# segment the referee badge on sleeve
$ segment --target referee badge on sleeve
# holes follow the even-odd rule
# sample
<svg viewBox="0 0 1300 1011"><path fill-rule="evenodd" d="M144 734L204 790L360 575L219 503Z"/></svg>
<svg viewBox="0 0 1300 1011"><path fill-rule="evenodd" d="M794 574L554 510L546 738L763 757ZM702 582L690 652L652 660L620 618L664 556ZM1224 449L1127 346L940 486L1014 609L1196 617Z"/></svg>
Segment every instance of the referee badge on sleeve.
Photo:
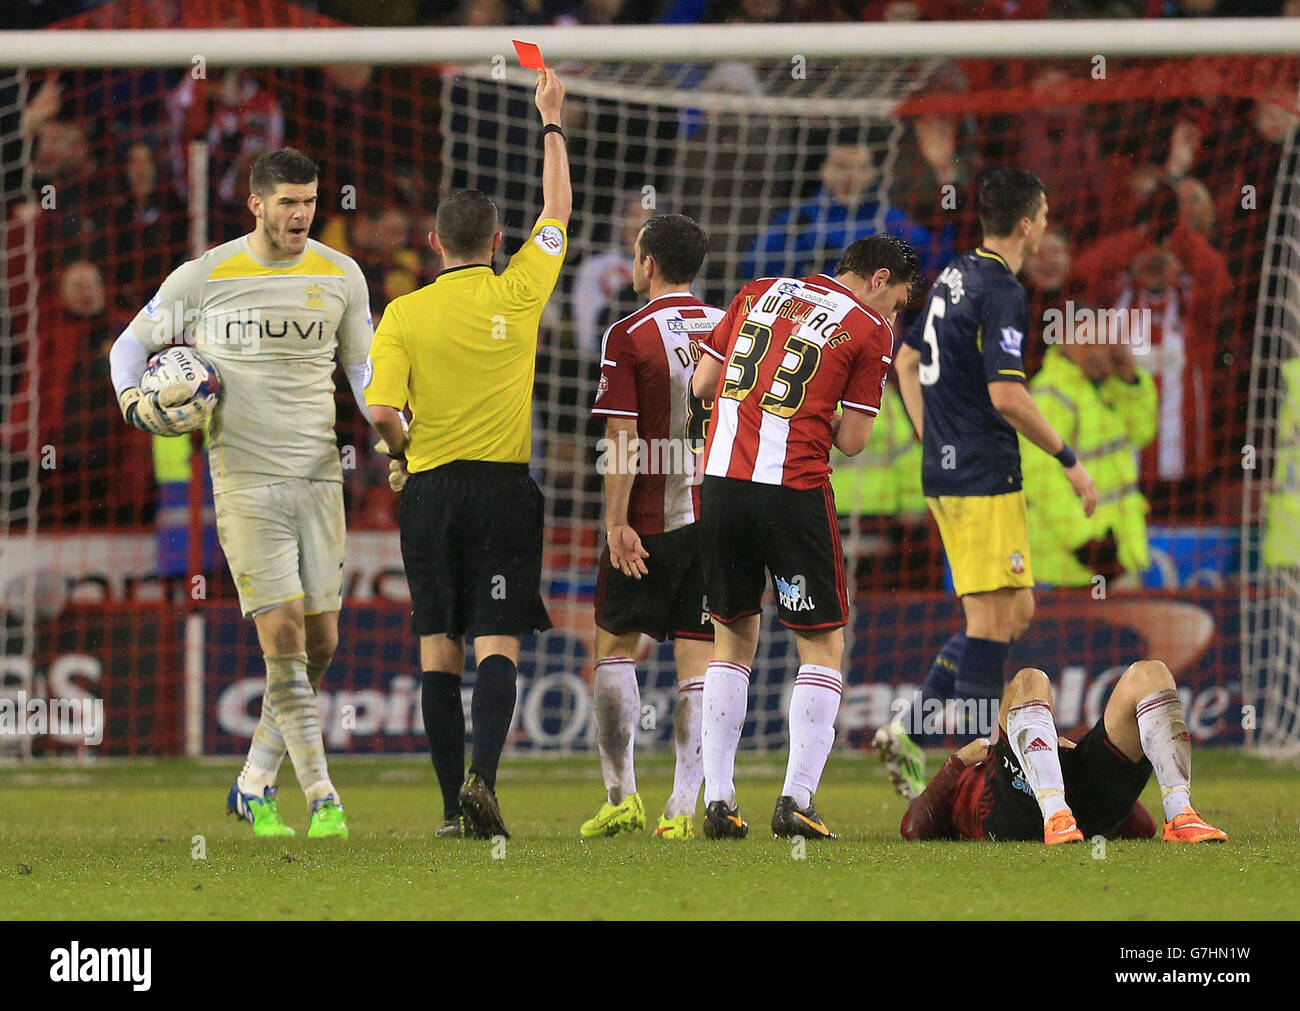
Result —
<svg viewBox="0 0 1300 1011"><path fill-rule="evenodd" d="M546 225L541 228L533 240L541 249L550 255L557 256L563 252L564 246L564 234L559 227L552 225Z"/></svg>

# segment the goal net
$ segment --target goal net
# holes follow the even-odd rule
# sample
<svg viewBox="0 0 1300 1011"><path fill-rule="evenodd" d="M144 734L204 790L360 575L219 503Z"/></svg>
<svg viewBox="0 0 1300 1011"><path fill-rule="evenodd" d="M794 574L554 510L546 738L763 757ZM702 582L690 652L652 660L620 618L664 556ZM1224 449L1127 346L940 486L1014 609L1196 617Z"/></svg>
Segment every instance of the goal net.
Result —
<svg viewBox="0 0 1300 1011"><path fill-rule="evenodd" d="M1284 144L1262 267L1248 410L1247 470L1243 512L1243 699L1248 743L1264 754L1293 757L1300 754L1300 203L1300 152L1294 130Z"/></svg>
<svg viewBox="0 0 1300 1011"><path fill-rule="evenodd" d="M1286 745L1300 734L1294 418L1296 307L1295 143L1297 62L1273 57L985 60L956 56L750 59L743 52L715 61L560 61L575 198L570 253L539 338L532 468L547 499L544 587L555 628L524 643L515 749L591 748L592 599L603 524L592 406L604 327L638 306L630 284L630 244L646 215L682 212L702 223L711 247L695 293L720 306L753 276L829 271L848 240L885 229L916 245L929 283L950 257L980 242L972 188L985 167L1018 163L1045 179L1052 227L1022 276L1031 300L1026 366L1068 441L1094 452L1110 507L1105 523L1089 525L1057 474L1024 449L1035 574L1042 584L1036 617L1008 664L1042 666L1056 683L1058 721L1069 731L1094 722L1117 673L1143 655L1166 659L1179 679L1192 731L1200 742ZM7 642L3 692L102 700L108 753L242 752L255 724L263 671L251 624L242 621L214 536L202 455L183 440L153 440L122 425L108 382L106 347L169 271L197 250L247 232L247 167L264 149L293 144L319 163L321 196L313 236L354 256L367 276L376 321L389 300L433 280L440 264L426 242L441 194L468 185L492 194L502 211L506 256L523 241L540 208L540 135L531 76L498 46L441 67L369 64L219 66L177 50L173 65L82 70L32 65L0 81L5 302L0 327L0 535ZM854 605L838 741L861 748L963 623L942 548L920 492L919 451L892 380L868 448L858 459L832 459ZM384 461L340 380L337 417L350 530L340 648L320 695L329 747L361 753L422 751L418 664ZM333 26L327 18L270 0L229 0L202 11L128 0L56 28ZM768 604L743 746L781 748L797 657ZM671 645L645 644L641 745L669 745L675 692ZM39 755L88 746L68 732L11 736ZM1092 389L1101 407L1078 409L1076 392ZM1113 435L1097 435L1102 408Z"/></svg>

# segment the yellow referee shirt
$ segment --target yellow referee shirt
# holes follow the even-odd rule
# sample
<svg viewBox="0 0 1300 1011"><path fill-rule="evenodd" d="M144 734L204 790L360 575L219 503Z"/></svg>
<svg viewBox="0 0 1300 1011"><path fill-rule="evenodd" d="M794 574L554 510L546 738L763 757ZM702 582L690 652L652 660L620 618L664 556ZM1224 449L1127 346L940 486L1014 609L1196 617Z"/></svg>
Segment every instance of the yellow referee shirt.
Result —
<svg viewBox="0 0 1300 1011"><path fill-rule="evenodd" d="M526 463L530 461L532 400L539 323L544 308L557 282L567 245L566 228L556 219L540 220L499 277L487 264L446 269L433 283L390 302L377 329L371 348L366 396L368 404L412 409L406 467L411 472L427 471L456 460Z"/></svg>

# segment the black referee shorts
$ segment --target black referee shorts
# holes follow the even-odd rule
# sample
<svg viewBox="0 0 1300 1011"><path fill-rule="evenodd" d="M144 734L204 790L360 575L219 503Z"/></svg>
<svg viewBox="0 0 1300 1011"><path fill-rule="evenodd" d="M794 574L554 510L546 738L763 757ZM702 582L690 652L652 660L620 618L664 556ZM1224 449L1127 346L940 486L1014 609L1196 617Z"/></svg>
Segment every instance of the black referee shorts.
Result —
<svg viewBox="0 0 1300 1011"><path fill-rule="evenodd" d="M705 475L701 487L701 535L709 608L714 617L726 624L760 612L769 571L777 597L779 621L794 631L812 631L845 626L848 613L847 587L837 514L830 485L808 490Z"/></svg>
<svg viewBox="0 0 1300 1011"><path fill-rule="evenodd" d="M540 592L543 526L543 498L524 465L476 461L455 461L429 471L412 473L401 495L398 510L401 550L412 599L413 630L417 636L444 634L449 636L518 635L553 627Z"/></svg>

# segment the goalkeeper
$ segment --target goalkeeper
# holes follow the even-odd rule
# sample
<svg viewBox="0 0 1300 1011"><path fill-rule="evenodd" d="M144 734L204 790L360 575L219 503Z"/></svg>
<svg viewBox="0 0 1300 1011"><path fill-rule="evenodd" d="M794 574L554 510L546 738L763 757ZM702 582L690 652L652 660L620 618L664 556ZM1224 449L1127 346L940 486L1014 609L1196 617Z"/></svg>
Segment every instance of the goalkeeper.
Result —
<svg viewBox="0 0 1300 1011"><path fill-rule="evenodd" d="M356 261L307 237L317 206L317 166L299 151L284 149L263 154L251 167L248 206L257 221L252 233L218 246L173 271L111 349L112 380L126 421L157 435L176 436L202 425L200 409L171 389L145 395L138 386L150 354L182 339L193 323L193 343L221 371L223 392L211 420L209 454L219 539L238 592L242 613L254 621L268 677L260 719L243 769L228 794L228 811L252 823L256 837L294 835L278 814L276 775L286 751L312 810L309 837L347 837L347 818L328 772L315 693L337 647L345 532L341 465L335 437L334 371L336 360L343 365L363 415L370 418L360 390L372 336L366 281Z"/></svg>

